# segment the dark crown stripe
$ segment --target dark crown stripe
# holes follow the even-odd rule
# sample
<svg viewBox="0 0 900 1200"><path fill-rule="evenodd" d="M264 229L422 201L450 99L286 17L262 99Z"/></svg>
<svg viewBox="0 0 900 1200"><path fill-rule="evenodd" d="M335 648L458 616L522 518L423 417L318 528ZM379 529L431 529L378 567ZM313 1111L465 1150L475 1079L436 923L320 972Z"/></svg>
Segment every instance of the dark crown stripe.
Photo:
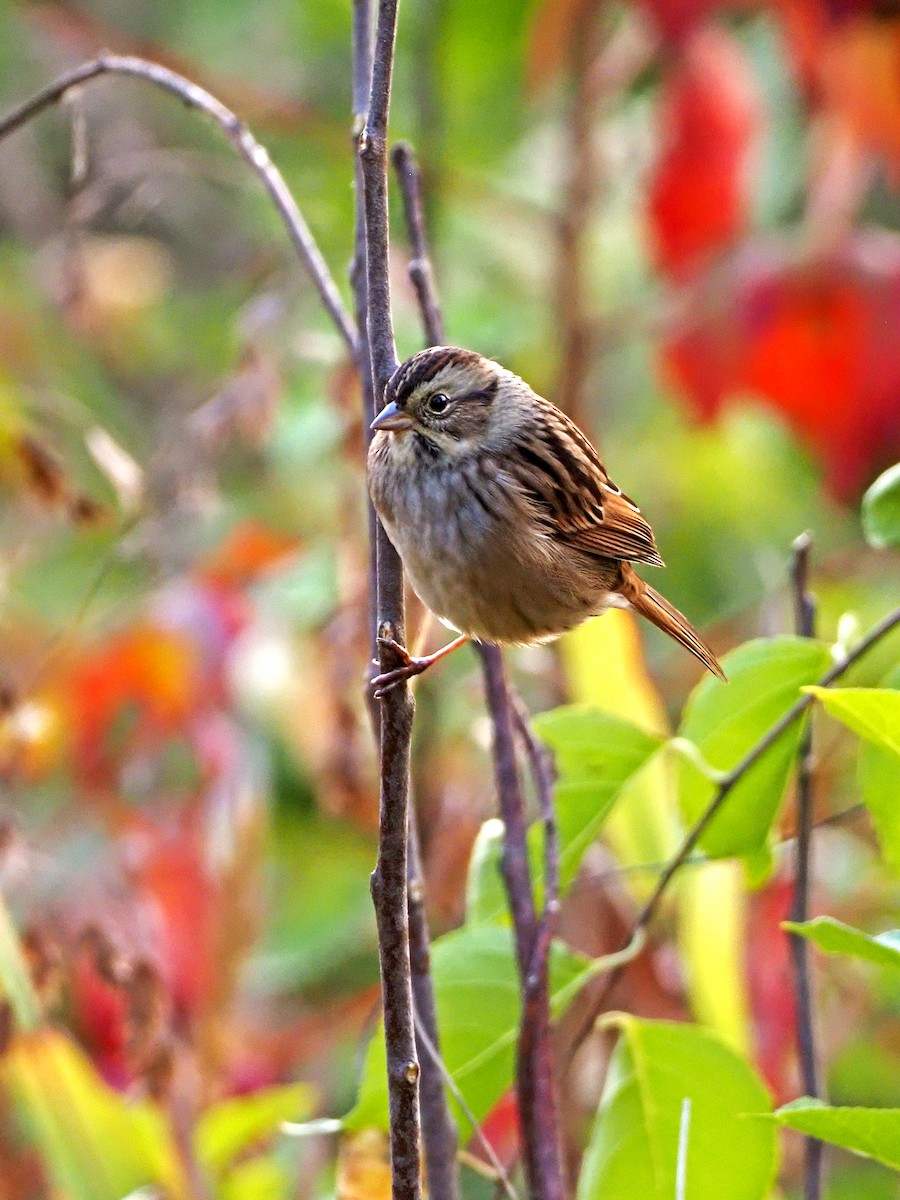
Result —
<svg viewBox="0 0 900 1200"><path fill-rule="evenodd" d="M452 362L468 365L480 361L480 356L472 351L454 347L433 347L415 355L400 367L389 383L386 392L386 399L400 402L422 385L433 379L446 366Z"/></svg>

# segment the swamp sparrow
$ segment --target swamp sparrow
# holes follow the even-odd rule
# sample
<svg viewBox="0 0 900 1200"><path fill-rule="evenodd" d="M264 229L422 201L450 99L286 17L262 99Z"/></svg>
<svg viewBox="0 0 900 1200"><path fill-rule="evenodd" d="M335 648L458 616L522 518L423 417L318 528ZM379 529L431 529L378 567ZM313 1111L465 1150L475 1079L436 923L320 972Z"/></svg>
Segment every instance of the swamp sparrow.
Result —
<svg viewBox="0 0 900 1200"><path fill-rule="evenodd" d="M385 405L371 426L376 431L368 456L368 482L375 508L418 596L442 623L463 635L435 655L414 659L393 642L405 665L374 680L381 691L416 673L468 638L499 643L526 644L551 640L609 607L633 608L685 647L719 678L725 677L714 654L682 614L636 574L630 563L663 566L651 528L634 503L611 481L590 441L567 416L498 363L463 348L435 347L415 354L398 368L386 386Z"/></svg>

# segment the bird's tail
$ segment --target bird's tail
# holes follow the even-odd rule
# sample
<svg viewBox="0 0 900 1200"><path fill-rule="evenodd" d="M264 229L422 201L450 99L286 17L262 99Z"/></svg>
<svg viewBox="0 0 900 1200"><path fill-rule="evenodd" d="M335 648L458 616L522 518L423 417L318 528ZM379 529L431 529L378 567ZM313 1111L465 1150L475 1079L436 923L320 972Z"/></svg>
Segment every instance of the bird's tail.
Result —
<svg viewBox="0 0 900 1200"><path fill-rule="evenodd" d="M644 581L627 565L623 564L621 592L632 608L695 655L713 674L724 681L726 677L715 655L686 618L658 592Z"/></svg>

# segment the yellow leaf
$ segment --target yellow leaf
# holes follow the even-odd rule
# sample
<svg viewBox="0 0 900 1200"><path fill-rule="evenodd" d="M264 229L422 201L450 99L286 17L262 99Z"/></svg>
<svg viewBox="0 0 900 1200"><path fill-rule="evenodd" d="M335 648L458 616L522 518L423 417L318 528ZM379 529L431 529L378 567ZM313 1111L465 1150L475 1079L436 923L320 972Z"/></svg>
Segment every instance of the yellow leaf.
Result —
<svg viewBox="0 0 900 1200"><path fill-rule="evenodd" d="M670 733L664 705L647 672L637 622L629 611L613 609L579 627L560 640L561 655L569 684L571 699L577 703L585 703L630 721L654 733ZM604 826L604 836L623 866L666 861L680 841L680 826L673 786L672 766L662 755L657 757L626 786ZM629 874L628 883L638 896L645 896L653 883L653 872Z"/></svg>
<svg viewBox="0 0 900 1200"><path fill-rule="evenodd" d="M693 1010L698 1020L715 1031L731 1047L746 1057L751 1053L752 1041L746 992L743 954L745 942L745 885L742 865L737 861L721 860L692 868L684 873L679 886L679 938L687 975L688 990Z"/></svg>
<svg viewBox="0 0 900 1200"><path fill-rule="evenodd" d="M60 1032L46 1027L29 1033L19 1033L0 1064L0 1080L24 1125L41 1152L57 1188L73 1200L120 1200L143 1186L159 1185L171 1200L183 1200L188 1193L165 1113L149 1102L131 1104L103 1082L86 1056Z"/></svg>

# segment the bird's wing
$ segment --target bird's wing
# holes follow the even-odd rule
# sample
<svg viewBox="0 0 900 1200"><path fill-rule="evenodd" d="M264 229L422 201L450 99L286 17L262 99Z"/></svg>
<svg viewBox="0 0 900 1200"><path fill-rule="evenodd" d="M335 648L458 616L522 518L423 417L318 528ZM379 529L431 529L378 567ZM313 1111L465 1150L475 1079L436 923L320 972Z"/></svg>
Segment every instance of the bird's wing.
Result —
<svg viewBox="0 0 900 1200"><path fill-rule="evenodd" d="M595 449L574 423L558 409L545 401L541 411L542 421L534 424L517 448L521 456L519 469L515 472L519 486L529 494L551 535L589 554L657 566L663 566L651 528L636 505L611 481Z"/></svg>

